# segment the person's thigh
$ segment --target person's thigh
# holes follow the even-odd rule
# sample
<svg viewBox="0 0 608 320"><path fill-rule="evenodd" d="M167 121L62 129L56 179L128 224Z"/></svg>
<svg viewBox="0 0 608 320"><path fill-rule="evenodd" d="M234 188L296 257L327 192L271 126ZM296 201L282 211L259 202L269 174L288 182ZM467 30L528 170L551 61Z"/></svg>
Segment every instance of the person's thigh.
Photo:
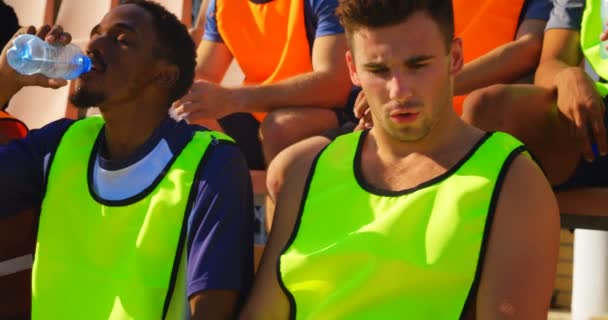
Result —
<svg viewBox="0 0 608 320"><path fill-rule="evenodd" d="M554 91L533 85L515 84L513 85L497 85L478 90L469 95L463 105L463 120L486 131L504 131L514 136L523 142L540 163L553 187L559 185L568 179L575 171L580 159L580 147L568 120L558 111Z"/></svg>

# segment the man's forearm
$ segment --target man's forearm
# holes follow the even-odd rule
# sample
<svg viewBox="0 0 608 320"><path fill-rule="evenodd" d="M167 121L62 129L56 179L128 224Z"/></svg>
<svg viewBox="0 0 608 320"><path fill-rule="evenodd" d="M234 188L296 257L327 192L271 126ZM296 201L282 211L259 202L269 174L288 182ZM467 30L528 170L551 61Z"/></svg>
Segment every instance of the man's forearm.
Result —
<svg viewBox="0 0 608 320"><path fill-rule="evenodd" d="M526 73L531 72L538 63L542 46L542 40L538 35L528 34L515 41L501 46L478 58L466 64L461 72L456 76L454 84L454 94L459 95L466 94L477 89L496 84L513 82L525 75Z"/></svg>
<svg viewBox="0 0 608 320"><path fill-rule="evenodd" d="M13 96L20 90L20 88L9 83L7 83L6 79L4 79L0 77L0 82L2 82L2 85L0 85L0 106L3 106L8 103L8 102L11 98Z"/></svg>
<svg viewBox="0 0 608 320"><path fill-rule="evenodd" d="M537 69L534 80L534 84L547 88L556 88L559 82L558 80L561 73L567 70L580 70L581 73L585 73L583 69L577 66L572 66L558 59L551 59L541 63Z"/></svg>
<svg viewBox="0 0 608 320"><path fill-rule="evenodd" d="M334 108L343 106L347 100L351 88L351 84L348 75L343 75L328 71L315 71L290 78L273 84L263 85L247 86L234 89L237 90L243 102L242 107L242 111L247 112L269 112L276 109L290 107L303 107Z"/></svg>

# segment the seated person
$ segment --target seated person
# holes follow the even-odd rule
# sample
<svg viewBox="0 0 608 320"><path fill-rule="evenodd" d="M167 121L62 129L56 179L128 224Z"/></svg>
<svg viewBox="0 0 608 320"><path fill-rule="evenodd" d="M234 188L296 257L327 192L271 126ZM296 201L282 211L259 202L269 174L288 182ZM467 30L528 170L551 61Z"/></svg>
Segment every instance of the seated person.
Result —
<svg viewBox="0 0 608 320"><path fill-rule="evenodd" d="M12 139L24 137L27 132L27 128L24 123L12 117L5 111L8 106L8 102L3 105L0 105L0 144L6 144ZM18 19L12 7L5 4L4 1L0 0L0 45L4 46L11 39L13 35L19 28Z"/></svg>
<svg viewBox="0 0 608 320"><path fill-rule="evenodd" d="M608 77L608 67L599 56L600 36L602 23L598 7L586 7L585 0L553 0L554 6L545 34L541 57L535 77L535 85L523 85L511 86L509 95L517 98L510 106L502 105L498 108L473 108L469 122L485 130L498 130L511 133L526 143L542 165L552 185L558 190L584 186L608 186L608 175L603 174L608 166L605 118L605 98L608 91L604 85L594 83L581 66L584 57L593 63L594 70L603 77ZM488 107L494 101L502 99L502 95L486 95ZM581 24L588 26L586 35L581 34ZM588 8L590 12L583 21L583 12ZM582 44L595 50L582 51ZM603 33L603 40L608 37Z"/></svg>
<svg viewBox="0 0 608 320"><path fill-rule="evenodd" d="M533 0L501 1L485 0L485 5L478 4L479 11L471 10L471 0L452 0L455 10L455 22L460 22L455 26L459 36L465 36L464 45L465 65L455 78L454 89L455 98L452 104L459 114L462 108L462 97L472 92L467 101L476 99L475 97L484 96L486 90L497 91L488 85L499 83L508 83L516 81L522 81L534 71L539 57L542 43L543 30L551 9L551 3L545 0ZM362 91L354 103L354 115L359 119L357 123L348 124L332 132L310 138L291 146L279 154L270 165L267 172L267 182L270 199L275 199L282 187L285 174L292 163L303 156L316 153L331 141L336 135L371 126L367 103ZM496 31L495 26L501 32L481 33L489 28ZM497 15L502 15L502 19L497 24ZM267 220L272 221L272 214L267 214ZM500 104L508 104L510 100L506 99ZM471 15L477 15L476 19L472 19Z"/></svg>
<svg viewBox="0 0 608 320"><path fill-rule="evenodd" d="M112 10L92 30L86 53L92 59L93 69L76 79L76 90L69 100L79 108L98 106L102 116L77 120L62 119L32 132L25 138L0 147L0 220L11 219L25 208L41 203L41 213L34 221L37 225L36 249L32 274L32 319L183 319L225 319L233 316L252 279L252 220L253 216L251 184L244 158L234 143L225 135L169 119L168 112L172 103L186 93L194 78L195 48L187 30L174 15L156 3L142 0L128 0ZM47 78L39 74L28 76L17 74L6 62L7 45L0 56L0 105L26 85L57 87L68 84L65 80ZM60 28L44 26L35 34L51 43L68 43L71 37ZM13 230L15 234L28 231L31 225L23 225ZM37 32L31 26L16 33Z"/></svg>
<svg viewBox="0 0 608 320"><path fill-rule="evenodd" d="M506 133L486 133L463 122L451 104L454 78L463 65L461 41L454 37L451 0L401 1L342 0L337 12L345 28L350 50L346 57L353 83L361 86L369 104L374 125L371 129L339 136L318 154L302 158L293 165L278 199L276 219L250 296L240 319L393 319L546 319L554 282L559 244L559 215L555 197L540 168L530 157L522 143Z"/></svg>
<svg viewBox="0 0 608 320"><path fill-rule="evenodd" d="M190 92L177 103L176 113L194 123L201 118L217 119L225 133L234 138L244 151L251 169L264 169L279 151L296 142L335 127L347 119L344 109L352 89L343 57L347 49L342 29L334 14L338 0L306 0L300 1L278 0L255 1L209 0L204 36L197 52L197 79ZM219 85L234 58L244 73L245 79L242 86L228 87Z"/></svg>
<svg viewBox="0 0 608 320"><path fill-rule="evenodd" d="M14 217L6 219L0 222L0 290L3 294L3 299L0 300L0 319L28 319L30 313L31 287L30 283L32 259L35 243L35 228L33 223L34 217L38 215L38 209L36 206L19 213ZM6 113L5 110L9 105L0 106L0 145L4 145L13 140L24 137L28 130L24 123ZM19 28L18 19L13 9L0 0L0 44L4 46ZM32 227L28 230L21 228L21 232L17 234L12 231L22 225L28 225Z"/></svg>

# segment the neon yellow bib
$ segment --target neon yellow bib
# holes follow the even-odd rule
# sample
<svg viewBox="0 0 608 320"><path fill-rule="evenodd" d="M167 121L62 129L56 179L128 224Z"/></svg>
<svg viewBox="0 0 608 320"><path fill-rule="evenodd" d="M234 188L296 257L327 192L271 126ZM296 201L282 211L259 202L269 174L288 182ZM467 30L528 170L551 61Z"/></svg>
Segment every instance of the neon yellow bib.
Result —
<svg viewBox="0 0 608 320"><path fill-rule="evenodd" d="M581 29L581 47L586 58L597 74L604 79L608 79L608 59L602 59L600 55L600 35L602 31L602 23L600 11L600 0L587 0L584 11ZM608 84L599 82L596 82L596 87L601 96L604 97L608 95Z"/></svg>
<svg viewBox="0 0 608 320"><path fill-rule="evenodd" d="M42 205L32 279L32 319L183 319L187 310L185 282L186 255L185 244L190 192L199 163L217 133L197 132L157 183L126 203L101 201L92 195L92 167L96 154L93 148L103 125L103 119L95 117L75 122L66 132L60 143L49 171L47 190Z"/></svg>
<svg viewBox="0 0 608 320"><path fill-rule="evenodd" d="M523 150L522 143L505 133L494 133L485 137L469 156L443 175L422 184L418 188L399 192L378 191L364 183L360 173L360 149L366 134L355 133L339 137L322 152L312 169L301 210L300 220L279 262L280 280L291 302L292 319L458 319L464 309L469 295L475 296L479 268L483 259L483 246L492 220L495 203L506 169L513 158Z"/></svg>

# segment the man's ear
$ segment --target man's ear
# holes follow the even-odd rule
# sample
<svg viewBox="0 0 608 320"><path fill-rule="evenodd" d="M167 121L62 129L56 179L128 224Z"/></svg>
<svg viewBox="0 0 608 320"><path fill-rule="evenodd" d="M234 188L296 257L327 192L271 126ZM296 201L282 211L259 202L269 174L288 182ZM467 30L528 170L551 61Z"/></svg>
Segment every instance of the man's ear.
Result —
<svg viewBox="0 0 608 320"><path fill-rule="evenodd" d="M178 80L180 75L180 71L178 67L174 65L170 64L166 64L161 67L161 70L157 74L155 81L159 86L167 88L171 88Z"/></svg>
<svg viewBox="0 0 608 320"><path fill-rule="evenodd" d="M349 71L349 73L352 83L357 86L361 86L360 81L358 76L354 59L353 55L351 51L352 50L348 50L345 55L346 61Z"/></svg>
<svg viewBox="0 0 608 320"><path fill-rule="evenodd" d="M462 70L464 64L463 47L462 38L454 38L451 43L450 54L451 58L450 61L450 74L455 75Z"/></svg>

